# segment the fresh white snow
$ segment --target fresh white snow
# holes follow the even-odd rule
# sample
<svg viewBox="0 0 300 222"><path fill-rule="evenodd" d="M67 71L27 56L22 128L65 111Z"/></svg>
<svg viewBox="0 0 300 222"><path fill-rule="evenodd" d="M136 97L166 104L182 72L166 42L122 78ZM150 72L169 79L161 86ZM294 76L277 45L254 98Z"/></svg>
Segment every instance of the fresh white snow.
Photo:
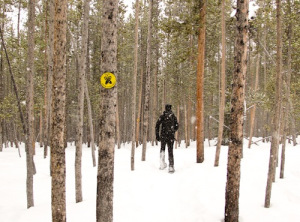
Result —
<svg viewBox="0 0 300 222"><path fill-rule="evenodd" d="M168 169L159 170L159 146L153 147L148 143L146 161L141 162L141 147L136 148L135 171L130 171L130 154L131 144L122 145L121 149L115 149L114 211L114 222L223 222L224 215L227 160L227 147L221 147L220 167L214 167L215 146L209 147L206 140L205 147L205 161L201 164L196 164L196 145L193 141L190 148L185 148L183 141L180 148L174 150L175 167L176 173L168 174ZM247 141L245 141L244 156L241 167L240 210L240 222L295 222L300 221L300 144L294 147L289 143L286 152L286 158L285 179L279 179L279 173L280 167L277 168L276 179L272 189L271 205L269 209L264 208L264 201L270 151L270 143L259 143L250 149L246 148ZM49 175L49 158L43 159L43 150L36 143L36 154L34 158L36 166L37 173L34 177L34 207L27 209L26 196L26 160L24 148L24 143L21 147L21 159L16 148L4 148L0 155L0 222L51 222L51 179ZM75 150L74 144L69 144L66 150L67 178L67 222L91 222L96 221L96 185L97 167L92 167L91 149L83 146L82 174L83 178L83 202L75 204L75 183L74 172ZM210 141L210 144L215 144L215 141ZM254 137L254 141L260 140Z"/></svg>

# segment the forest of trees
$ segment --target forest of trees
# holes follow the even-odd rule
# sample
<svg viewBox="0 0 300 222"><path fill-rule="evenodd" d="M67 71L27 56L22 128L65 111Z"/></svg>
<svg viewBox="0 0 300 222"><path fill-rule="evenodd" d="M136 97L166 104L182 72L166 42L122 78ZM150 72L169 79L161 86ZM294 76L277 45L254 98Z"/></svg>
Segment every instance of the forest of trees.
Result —
<svg viewBox="0 0 300 222"><path fill-rule="evenodd" d="M155 141L153 124L163 110L166 103L172 104L181 124L178 135L178 142L185 141L188 147L190 139L196 139L196 89L197 49L199 26L199 15L196 1L187 1L174 0L170 1L153 1L153 8L151 52L148 140ZM249 21L249 43L245 96L245 137L254 136L268 138L273 130L271 122L276 84L276 9L274 1L263 0L256 3L259 7ZM20 100L20 108L25 119L26 107L26 75L29 45L27 40L29 27L28 22L22 23L21 18L27 15L27 1L1 1L1 29L2 39L0 59L0 125L1 143L6 147L8 142L25 141L24 132L17 101ZM221 39L221 1L209 1L207 5L206 24L204 94L204 128L205 138L213 138L218 136L218 128L221 73ZM300 127L297 121L300 117L298 91L300 82L297 77L300 64L298 60L299 34L299 2L290 0L282 3L282 69L284 84L281 93L284 101L289 102L281 107L288 112L287 135L297 133ZM48 59L51 52L49 45L51 28L49 25L51 21L48 1L38 1L36 5L36 11L34 31L34 136L36 141L47 144L48 106L48 82L52 79L47 76L51 65ZM132 108L132 81L134 70L134 35L135 19L131 13L125 18L126 7L120 0L118 22L118 74L117 78L118 96L118 117L117 136L118 144L131 141L131 134L133 122L131 118ZM74 141L76 137L76 126L78 118L78 96L80 88L80 53L82 41L83 15L84 2L75 0L68 3L66 104L66 141ZM101 2L91 0L88 33L85 73L90 98L96 144L99 142L99 112L100 100L99 95L100 83L101 9ZM137 82L136 86L136 140L142 143L146 76L148 2L141 0L139 18ZM224 15L226 35L226 70L224 124L229 125L231 86L234 56L235 22L234 12L235 2L225 1ZM83 121L83 142L91 142L87 106L85 101ZM228 136L228 129L225 126L223 136L224 144ZM16 100L16 89L19 94Z"/></svg>
<svg viewBox="0 0 300 222"><path fill-rule="evenodd" d="M80 169L81 143L88 143L91 147L95 166L95 143L100 149L99 156L106 158L99 169L103 171L99 177L99 195L105 188L101 188L100 177L112 182L111 173L113 169L113 154L112 146L116 144L119 149L123 143L132 143L132 171L134 167L134 147L143 144L143 160L146 160L146 141L155 143L155 122L167 103L171 104L180 124L175 147L181 146L189 147L190 141L219 138L217 148L215 166L217 166L221 143L228 145L230 138L230 131L234 126L231 107L234 84L243 85L243 103L240 108L239 121L244 122L241 129L250 149L253 137L274 141L280 137L295 143L295 137L300 129L300 81L298 77L300 68L300 2L293 0L262 0L250 1L250 17L247 26L246 58L244 83L234 83L237 61L235 40L237 34L236 13L239 9L235 1L223 0L200 1L196 0L137 0L133 5L133 13L126 13L128 9L122 0L109 0L110 4L92 0L38 0L0 0L0 7L0 152L10 144L26 143L28 171L27 176L27 188L32 190L32 176L36 172L33 160L34 150L34 142L39 142L46 158L50 144L61 148L55 154L51 149L51 157L62 163L62 169L50 170L53 177L64 169L62 155L67 142L76 141L76 179L76 201L81 202L81 174ZM100 84L100 74L110 71L117 76L117 86L111 90L104 90ZM197 154L197 162L204 162L204 155L199 147ZM29 199L28 208L34 205L33 199ZM60 33L66 39L61 39L53 33ZM56 132L57 141L49 135ZM111 205L108 204L106 210L111 210ZM61 96L61 101L53 101ZM63 131L60 126L54 124L63 124ZM275 161L270 158L270 165ZM115 53L110 54L106 48ZM272 152L276 153L275 147Z"/></svg>

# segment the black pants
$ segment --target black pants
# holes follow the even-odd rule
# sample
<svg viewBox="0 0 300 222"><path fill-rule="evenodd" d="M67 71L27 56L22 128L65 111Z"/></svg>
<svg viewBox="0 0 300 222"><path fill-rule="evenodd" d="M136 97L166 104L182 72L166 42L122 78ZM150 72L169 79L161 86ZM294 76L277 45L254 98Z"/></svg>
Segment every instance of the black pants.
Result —
<svg viewBox="0 0 300 222"><path fill-rule="evenodd" d="M168 147L168 152L169 166L174 166L174 162L173 149L174 140L162 140L161 143L161 148L160 152L165 152L165 150L166 144Z"/></svg>

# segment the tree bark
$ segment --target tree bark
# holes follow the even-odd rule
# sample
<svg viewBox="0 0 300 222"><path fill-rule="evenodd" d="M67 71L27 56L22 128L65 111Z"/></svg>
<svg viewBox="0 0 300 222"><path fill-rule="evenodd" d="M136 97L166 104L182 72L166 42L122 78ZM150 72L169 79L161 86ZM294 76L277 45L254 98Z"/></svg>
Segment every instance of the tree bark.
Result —
<svg viewBox="0 0 300 222"><path fill-rule="evenodd" d="M287 33L288 39L288 61L287 77L287 81L286 86L288 103L287 107L288 111L287 116L287 122L291 121L291 130L293 142L293 144L295 147L297 143L296 140L296 132L295 128L294 111L293 105L290 96L290 86L291 82L292 64L292 46L293 28L293 24L292 20L289 20L288 29L288 35ZM290 0L287 1L288 7L288 12L291 16L292 15L291 8L292 8ZM288 118L288 116L291 116L291 118Z"/></svg>
<svg viewBox="0 0 300 222"><path fill-rule="evenodd" d="M185 130L185 145L187 149L189 145L188 132L188 124L187 109L187 105L185 101L184 108L184 114Z"/></svg>
<svg viewBox="0 0 300 222"><path fill-rule="evenodd" d="M285 109L283 111L283 115L284 119L283 124L284 122L283 139L282 146L281 161L280 174L280 178L284 178L285 158L286 144L286 140L289 122L289 118L288 118L290 110L289 104L290 98L290 91L291 71L291 66L292 44L291 40L292 40L293 27L292 20L289 20L289 21L287 29L288 46L287 65L288 65L287 72L284 76L285 82L284 80L285 90L285 98L283 102L284 104ZM287 4L288 16L292 16L291 9L291 1L287 0Z"/></svg>
<svg viewBox="0 0 300 222"><path fill-rule="evenodd" d="M141 73L141 86L139 96L138 113L137 117L136 126L136 147L140 146L139 145L139 138L140 128L142 116L142 100L143 84L143 70Z"/></svg>
<svg viewBox="0 0 300 222"><path fill-rule="evenodd" d="M137 80L138 64L138 37L139 17L139 0L136 0L135 7L135 36L134 55L134 72L132 80L132 138L131 157L131 170L133 171L135 168L135 156L136 138L135 140L136 134L136 84Z"/></svg>
<svg viewBox="0 0 300 222"><path fill-rule="evenodd" d="M159 61L159 56L158 35L156 31L154 37L156 43L155 44L155 48L154 69L153 87L153 91L152 118L152 131L151 129L152 134L151 139L152 137L152 146L154 146L154 144L158 145L158 141L156 139L155 130L155 126L157 119L158 99L158 81ZM159 5L158 1L154 2L153 3L153 15L154 19L153 24L154 22L154 27L157 27L158 25L158 18L159 14L158 9Z"/></svg>
<svg viewBox="0 0 300 222"><path fill-rule="evenodd" d="M251 148L252 139L254 131L255 116L256 112L256 104L254 104L250 112L250 131L249 135L248 148ZM255 80L254 89L254 93L256 93L258 89L259 74L260 64L260 53L258 53L257 56L256 71Z"/></svg>
<svg viewBox="0 0 300 222"><path fill-rule="evenodd" d="M52 99L53 74L53 70L54 38L54 16L55 12L54 5L54 0L49 0L49 4L47 7L49 10L49 14L48 25L49 29L48 33L47 52L47 67L48 65L47 73L47 100L45 120L46 120L45 126L44 151L44 158L46 158L48 154L48 148L47 148L50 142L51 134L51 125L52 117L51 113L52 113L51 107Z"/></svg>
<svg viewBox="0 0 300 222"><path fill-rule="evenodd" d="M29 0L28 5L28 50L27 65L28 69L27 76L26 99L27 117L27 132L26 149L25 147L26 152L27 174L27 208L34 207L33 188L33 179L34 169L33 164L34 144L35 140L34 135L34 95L33 97L34 89L34 74L35 70L34 65L34 46L35 48L34 40L35 18L35 0Z"/></svg>
<svg viewBox="0 0 300 222"><path fill-rule="evenodd" d="M235 55L234 64L234 68L232 89L230 121L230 141L228 153L227 174L227 178L225 198L225 222L235 222L239 221L239 200L240 178L240 164L242 155L243 141L243 127L244 105L244 101L245 97L244 93L245 83L245 77L247 69L247 52L248 30L248 15L249 1L237 0L236 25Z"/></svg>
<svg viewBox="0 0 300 222"><path fill-rule="evenodd" d="M87 46L88 36L88 32L89 12L90 8L89 4L90 0L84 0L83 18L82 33L81 46L81 50L79 58L79 75L78 92L79 90L78 99L78 118L76 134L76 145L75 168L75 177L76 199L76 203L82 202L82 175L81 170L82 164L82 154L83 132L83 128L84 106L84 92L85 84L86 76L85 78L86 66Z"/></svg>
<svg viewBox="0 0 300 222"><path fill-rule="evenodd" d="M146 77L145 92L144 111L143 131L143 138L142 157L142 161L146 161L146 156L147 142L149 123L149 109L150 91L151 63L151 49L152 25L152 10L153 0L149 0L149 9L148 28L147 47L147 55L146 62L147 66L146 71Z"/></svg>
<svg viewBox="0 0 300 222"><path fill-rule="evenodd" d="M85 85L84 88L87 102L88 112L88 117L90 132L91 149L92 157L93 167L97 166L96 165L96 161L95 152L96 149L95 146L94 131L93 122L92 113L92 109L89 94L87 83L86 77L84 80L85 81Z"/></svg>
<svg viewBox="0 0 300 222"><path fill-rule="evenodd" d="M97 199L96 214L97 222L113 222L113 193L114 171L114 159L115 137L115 124L116 110L117 90L116 85L114 88L108 89L101 88L101 100L100 134L99 152L97 183ZM116 74L117 70L117 26L118 4L118 0L102 0L103 7L102 22L101 61L101 72L111 72Z"/></svg>
<svg viewBox="0 0 300 222"><path fill-rule="evenodd" d="M198 41L198 53L197 76L197 163L202 163L204 160L204 102L203 98L204 80L205 55L205 42L206 34L205 36L206 28L206 2L205 0L201 0L199 4L200 4L200 25Z"/></svg>
<svg viewBox="0 0 300 222"><path fill-rule="evenodd" d="M222 0L221 13L221 20L222 40L222 58L221 67L220 88L220 95L219 116L218 136L218 140L216 150L215 161L214 166L219 166L219 159L221 147L223 136L224 119L225 103L225 96L226 76L226 39L225 18L225 0Z"/></svg>
<svg viewBox="0 0 300 222"><path fill-rule="evenodd" d="M65 153L64 135L65 131L65 119L66 115L65 113L66 91L66 48L67 14L67 0L55 0L54 33L53 81L53 92L52 108L51 153L52 177L52 195L51 193L52 201L51 200L52 208L52 222L62 222L66 221L66 176Z"/></svg>
<svg viewBox="0 0 300 222"><path fill-rule="evenodd" d="M272 183L275 177L276 169L276 163L278 154L278 150L280 137L280 126L282 95L281 96L282 82L282 49L281 18L281 0L276 0L277 20L277 45L276 78L275 97L274 106L273 125L274 127L272 137L270 153L269 166L268 176L266 189L265 202L265 207L268 208L270 207L271 192L272 188Z"/></svg>

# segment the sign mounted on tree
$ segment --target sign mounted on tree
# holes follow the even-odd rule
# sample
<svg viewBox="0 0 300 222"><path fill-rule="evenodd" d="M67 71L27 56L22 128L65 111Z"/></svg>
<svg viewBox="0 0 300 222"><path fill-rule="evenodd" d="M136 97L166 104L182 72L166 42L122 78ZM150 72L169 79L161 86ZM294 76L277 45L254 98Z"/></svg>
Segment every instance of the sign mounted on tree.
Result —
<svg viewBox="0 0 300 222"><path fill-rule="evenodd" d="M116 78L114 74L109 72L105 72L107 73L102 74L100 78L100 82L102 86L103 87L109 89L109 88L113 88L115 86L116 82Z"/></svg>

